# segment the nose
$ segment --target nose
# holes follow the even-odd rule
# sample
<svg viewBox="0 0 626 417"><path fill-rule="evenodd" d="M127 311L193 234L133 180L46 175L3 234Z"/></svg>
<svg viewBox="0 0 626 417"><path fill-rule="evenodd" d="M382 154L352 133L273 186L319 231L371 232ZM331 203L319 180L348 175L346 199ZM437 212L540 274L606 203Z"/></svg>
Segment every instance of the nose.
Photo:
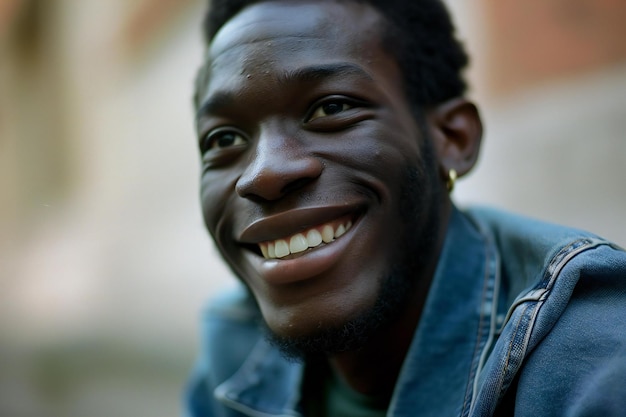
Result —
<svg viewBox="0 0 626 417"><path fill-rule="evenodd" d="M254 158L237 181L235 189L239 196L250 199L264 201L275 201L290 193L303 187L313 181L321 175L323 168L322 161L314 155L307 152L306 148L295 139L290 138L284 134L265 132L260 137Z"/></svg>

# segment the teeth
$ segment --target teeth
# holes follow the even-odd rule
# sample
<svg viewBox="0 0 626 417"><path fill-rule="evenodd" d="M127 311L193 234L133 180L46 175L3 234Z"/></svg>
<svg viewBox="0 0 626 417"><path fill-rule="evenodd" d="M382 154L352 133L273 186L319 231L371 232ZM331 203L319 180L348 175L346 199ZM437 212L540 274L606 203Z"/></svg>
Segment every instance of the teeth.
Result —
<svg viewBox="0 0 626 417"><path fill-rule="evenodd" d="M307 249L308 247L308 243L306 238L301 234L297 234L292 236L290 240L289 249L291 253L298 253L303 251Z"/></svg>
<svg viewBox="0 0 626 417"><path fill-rule="evenodd" d="M322 230L322 239L324 243L330 243L334 238L334 232L332 226L328 225L325 225Z"/></svg>
<svg viewBox="0 0 626 417"><path fill-rule="evenodd" d="M289 246L285 240L281 239L280 239L275 242L275 253L276 257L280 258L286 256L290 254L289 247Z"/></svg>
<svg viewBox="0 0 626 417"><path fill-rule="evenodd" d="M307 234L307 246L310 247L315 247L321 244L323 240L321 234L315 229L311 229Z"/></svg>
<svg viewBox="0 0 626 417"><path fill-rule="evenodd" d="M324 243L329 243L345 234L352 226L352 222L348 221L344 224L336 224L336 230L331 223L326 224L321 227L312 228L304 233L299 233L295 234L290 237L269 242L259 244L260 249L264 258L269 259L282 258L290 254L300 253L310 248L314 248Z"/></svg>

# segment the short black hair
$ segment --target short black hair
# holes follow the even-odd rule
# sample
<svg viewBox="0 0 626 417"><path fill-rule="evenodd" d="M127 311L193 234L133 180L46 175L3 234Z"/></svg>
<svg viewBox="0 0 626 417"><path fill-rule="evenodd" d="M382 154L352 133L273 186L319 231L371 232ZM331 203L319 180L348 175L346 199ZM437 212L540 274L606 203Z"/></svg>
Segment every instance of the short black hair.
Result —
<svg viewBox="0 0 626 417"><path fill-rule="evenodd" d="M452 98L462 96L467 88L462 72L468 63L468 57L462 45L455 36L455 29L447 9L441 0L346 0L369 4L379 11L386 20L382 35L384 47L394 55L403 73L407 97L412 109L418 112L426 107L438 104ZM222 26L244 8L249 5L268 0L210 0L210 6L203 22L204 39L208 45Z"/></svg>

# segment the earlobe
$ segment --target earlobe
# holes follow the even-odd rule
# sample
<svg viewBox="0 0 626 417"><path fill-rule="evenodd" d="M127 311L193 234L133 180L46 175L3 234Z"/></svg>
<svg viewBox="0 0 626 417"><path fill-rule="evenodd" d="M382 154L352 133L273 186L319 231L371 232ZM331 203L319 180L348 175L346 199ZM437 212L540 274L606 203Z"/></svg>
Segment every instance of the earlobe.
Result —
<svg viewBox="0 0 626 417"><path fill-rule="evenodd" d="M428 119L432 132L434 145L437 155L442 179L449 180L449 171L454 170L457 176L460 177L468 173L476 163L479 153L483 131L482 122L477 107L471 102L464 98L456 98L440 104L428 111Z"/></svg>

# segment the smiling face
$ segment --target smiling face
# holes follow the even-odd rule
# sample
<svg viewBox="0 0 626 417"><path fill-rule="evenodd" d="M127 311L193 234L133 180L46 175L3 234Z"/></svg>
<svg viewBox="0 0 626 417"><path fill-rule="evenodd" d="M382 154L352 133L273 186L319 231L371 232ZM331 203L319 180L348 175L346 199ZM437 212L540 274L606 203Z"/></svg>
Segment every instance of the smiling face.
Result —
<svg viewBox="0 0 626 417"><path fill-rule="evenodd" d="M408 299L407 284L430 278L424 276L436 261L436 247L442 236L440 185L430 146L413 116L405 96L400 71L393 57L386 53L380 41L381 17L372 7L354 2L262 2L245 9L222 28L206 51L207 79L200 84L197 128L203 164L201 194L205 222L224 258L255 296L268 327L281 338L306 338L344 325L384 305L392 305L400 292Z"/></svg>

